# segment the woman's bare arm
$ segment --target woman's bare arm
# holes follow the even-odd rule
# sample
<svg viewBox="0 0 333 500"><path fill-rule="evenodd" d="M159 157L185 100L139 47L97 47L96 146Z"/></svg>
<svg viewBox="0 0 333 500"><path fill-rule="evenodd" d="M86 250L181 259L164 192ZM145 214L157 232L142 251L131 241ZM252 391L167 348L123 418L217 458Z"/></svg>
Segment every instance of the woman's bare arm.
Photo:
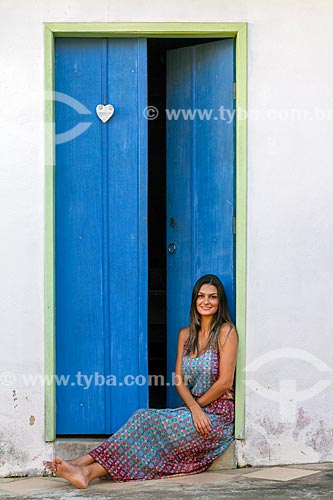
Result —
<svg viewBox="0 0 333 500"><path fill-rule="evenodd" d="M175 376L176 388L178 393L184 402L187 407L190 408L197 404L190 391L184 382L184 378L182 370L182 360L184 348L184 345L189 336L189 327L186 327L179 331L178 339L178 343L176 363L175 370Z"/></svg>
<svg viewBox="0 0 333 500"><path fill-rule="evenodd" d="M203 434L208 434L211 429L211 421L209 417L202 409L198 403L193 397L190 391L184 382L184 378L182 370L182 360L184 348L184 345L189 335L189 327L186 327L179 332L178 341L178 346L176 364L175 372L176 378L176 387L179 394L182 399L191 412L194 425L197 431Z"/></svg>

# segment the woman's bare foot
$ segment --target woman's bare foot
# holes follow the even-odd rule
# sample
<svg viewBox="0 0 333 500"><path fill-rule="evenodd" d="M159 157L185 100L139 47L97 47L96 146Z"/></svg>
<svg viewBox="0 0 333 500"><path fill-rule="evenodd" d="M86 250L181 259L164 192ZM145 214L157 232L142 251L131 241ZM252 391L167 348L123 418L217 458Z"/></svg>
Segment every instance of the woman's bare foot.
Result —
<svg viewBox="0 0 333 500"><path fill-rule="evenodd" d="M56 471L56 467L54 463L54 461L43 461L43 463L44 467L50 471L51 472L55 473Z"/></svg>
<svg viewBox="0 0 333 500"><path fill-rule="evenodd" d="M84 467L74 465L60 458L61 457L56 457L53 462L55 465L56 470L55 471L56 475L63 478L67 480L76 487L81 489L85 489L89 486L89 481L86 473L85 472Z"/></svg>

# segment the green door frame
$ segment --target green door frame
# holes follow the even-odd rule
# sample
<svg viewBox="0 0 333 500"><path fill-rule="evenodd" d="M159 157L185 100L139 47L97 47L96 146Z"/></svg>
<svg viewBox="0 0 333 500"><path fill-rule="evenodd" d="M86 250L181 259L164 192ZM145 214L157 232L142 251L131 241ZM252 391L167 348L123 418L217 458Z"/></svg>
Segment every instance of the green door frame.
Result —
<svg viewBox="0 0 333 500"><path fill-rule="evenodd" d="M48 382L45 386L45 441L54 441L56 437L56 382L54 377L56 368L55 359L55 230L54 204L55 194L55 118L53 94L54 88L54 37L107 38L133 37L158 38L235 38L236 44L236 108L237 112L236 129L236 313L239 344L236 375L235 426L235 438L244 440L245 404L245 348L246 320L246 270L247 218L247 121L244 115L247 109L247 23L150 23L44 23L45 108L45 377Z"/></svg>

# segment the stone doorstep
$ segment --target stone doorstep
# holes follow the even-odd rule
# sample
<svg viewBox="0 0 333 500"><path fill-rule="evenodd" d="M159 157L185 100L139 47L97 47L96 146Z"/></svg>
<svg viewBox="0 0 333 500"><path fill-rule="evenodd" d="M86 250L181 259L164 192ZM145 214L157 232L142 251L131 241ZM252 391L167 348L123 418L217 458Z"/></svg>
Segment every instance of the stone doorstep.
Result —
<svg viewBox="0 0 333 500"><path fill-rule="evenodd" d="M92 449L96 447L106 440L104 439L99 439L79 438L75 439L71 438L61 438L56 440L54 444L55 456L59 456L66 460L72 459L77 457L88 453Z"/></svg>
<svg viewBox="0 0 333 500"><path fill-rule="evenodd" d="M221 471L231 469L235 469L237 468L237 464L235 446L235 442L233 441L222 454L221 456L220 456L216 459L214 461L211 465L207 470L210 471Z"/></svg>
<svg viewBox="0 0 333 500"><path fill-rule="evenodd" d="M99 445L104 440L84 439L67 439L57 439L55 442L55 455L59 456L65 459L71 459L86 454L93 448ZM221 456L216 459L208 469L210 471L220 471L230 469L237 469L237 463L235 455L235 444L233 441L227 448Z"/></svg>

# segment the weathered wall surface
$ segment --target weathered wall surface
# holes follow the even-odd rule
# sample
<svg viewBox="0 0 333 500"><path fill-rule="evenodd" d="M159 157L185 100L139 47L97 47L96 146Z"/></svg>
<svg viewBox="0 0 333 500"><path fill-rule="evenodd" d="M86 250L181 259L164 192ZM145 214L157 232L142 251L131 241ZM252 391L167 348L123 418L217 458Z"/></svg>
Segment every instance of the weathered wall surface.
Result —
<svg viewBox="0 0 333 500"><path fill-rule="evenodd" d="M41 383L26 385L22 375L43 373L44 328L43 241L44 234L43 95L43 22L184 21L249 22L249 109L248 226L247 377L250 382L247 387L245 441L238 443L238 460L241 465L313 462L333 459L333 401L332 372L328 366L333 358L332 345L331 298L333 294L332 243L333 218L331 206L333 142L332 138L333 95L332 90L333 70L331 24L333 17L333 6L330 0L301 0L274 2L259 0L208 0L204 2L189 0L169 0L166 14L164 1L158 0L116 2L112 0L79 1L57 0L36 0L32 2L1 0L0 61L1 156L0 177L0 216L2 237L0 266L1 324L0 371L2 375L0 397L1 420L0 425L0 475L39 472L42 457L52 456L52 447L44 444L44 389Z"/></svg>

